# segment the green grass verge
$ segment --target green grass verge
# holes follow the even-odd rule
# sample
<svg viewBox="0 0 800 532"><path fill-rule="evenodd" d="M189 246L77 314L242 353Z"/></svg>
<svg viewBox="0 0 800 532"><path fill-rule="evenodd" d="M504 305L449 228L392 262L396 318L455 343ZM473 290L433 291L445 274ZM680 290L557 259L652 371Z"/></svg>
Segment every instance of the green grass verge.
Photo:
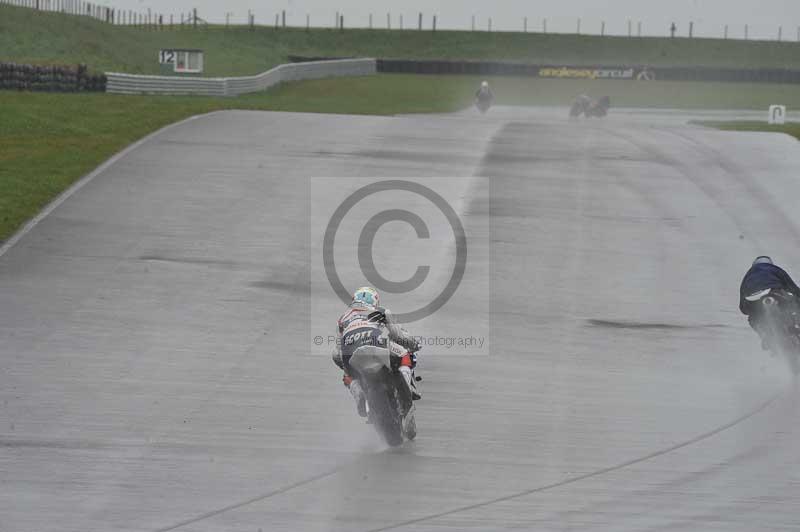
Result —
<svg viewBox="0 0 800 532"><path fill-rule="evenodd" d="M693 121L692 123L709 127L730 131L744 131L759 132L782 133L792 136L800 140L800 123L794 122L788 123L781 125L770 125L765 122L747 121Z"/></svg>
<svg viewBox="0 0 800 532"><path fill-rule="evenodd" d="M694 109L762 109L766 112L768 106L778 101L792 108L800 108L800 91L793 85L708 82L643 82L604 80L587 80L498 77L491 82L500 105L518 105L569 106L577 95L585 93L594 96L609 95L614 107L638 107ZM250 95L237 99L243 102L263 104L274 110L381 114L432 112L450 112L470 105L476 88L482 78L469 76L428 76L384 74L367 77L315 80L281 86L263 95Z"/></svg>
<svg viewBox="0 0 800 532"><path fill-rule="evenodd" d="M341 32L329 29L276 29L268 27L257 27L252 31L243 27L229 29L218 27L154 31L130 27L111 26L92 19L0 5L0 60L45 64L59 63L63 64L86 63L94 70L158 74L157 51L163 48L200 48L206 51L206 76L219 76L255 74L287 61L287 55L383 57L387 58L500 60L579 65L612 64L648 64L654 66L709 66L739 68L777 67L800 68L800 44L788 42L699 39L638 38L495 32L350 30Z"/></svg>
<svg viewBox="0 0 800 532"><path fill-rule="evenodd" d="M455 76L376 75L367 77L315 80L282 85L268 92L233 98L130 96L106 94L60 94L0 92L0 242L74 181L132 142L163 126L192 115L223 109L252 109L363 114L384 114L450 112L469 106L479 78ZM615 106L651 106L686 108L723 108L766 109L769 104L779 101L793 108L800 108L800 91L788 86L711 83L651 82L644 83L602 80L552 80L529 78L496 78L493 83L500 105L558 105L566 108L577 94L584 92L594 95L609 94Z"/></svg>

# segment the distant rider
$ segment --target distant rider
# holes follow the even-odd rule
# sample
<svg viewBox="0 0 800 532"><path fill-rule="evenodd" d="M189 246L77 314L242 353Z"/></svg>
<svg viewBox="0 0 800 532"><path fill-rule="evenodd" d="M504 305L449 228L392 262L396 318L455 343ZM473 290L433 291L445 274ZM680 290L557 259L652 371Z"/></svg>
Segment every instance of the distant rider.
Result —
<svg viewBox="0 0 800 532"><path fill-rule="evenodd" d="M419 350L419 346L415 339L411 336L398 324L389 310L379 306L379 294L373 287L362 287L355 291L352 301L337 322L337 343L332 356L334 363L344 371L343 383L348 388L356 403L359 416L367 417L365 393L358 379L349 366L349 361L356 349L363 346L373 346L388 348L392 346L407 354L401 358L399 369L410 389L414 400L419 400L421 396L416 388L413 370L416 365L416 357L413 353Z"/></svg>
<svg viewBox="0 0 800 532"><path fill-rule="evenodd" d="M760 310L760 301L751 302L746 299L747 297L767 289L779 291L790 297L800 297L800 289L787 272L773 263L772 259L768 256L759 256L754 261L742 280L740 288L740 300L739 307L741 312L748 316L748 321L751 327L758 333L762 340L762 347L767 350L767 337Z"/></svg>
<svg viewBox="0 0 800 532"><path fill-rule="evenodd" d="M480 88L476 91L475 96L478 101L490 103L494 101L494 94L489 85L488 81L482 81Z"/></svg>

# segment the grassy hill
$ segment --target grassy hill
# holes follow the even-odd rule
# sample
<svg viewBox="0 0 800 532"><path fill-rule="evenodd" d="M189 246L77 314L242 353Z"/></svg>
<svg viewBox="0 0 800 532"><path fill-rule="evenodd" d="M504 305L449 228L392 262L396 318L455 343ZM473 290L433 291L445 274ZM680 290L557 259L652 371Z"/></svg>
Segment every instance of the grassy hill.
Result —
<svg viewBox="0 0 800 532"><path fill-rule="evenodd" d="M130 27L113 26L91 19L0 5L0 60L43 64L52 63L87 63L94 70L158 74L157 51L162 48L200 48L206 51L206 75L218 76L254 74L286 61L288 55L382 57L427 59L483 59L583 65L602 64L647 64L655 66L780 67L800 69L800 44L787 42L581 36L573 35L439 31L435 33L428 31L347 30L342 32L330 29L280 29L257 27L252 31L243 27L226 28L215 26L199 29L179 29L156 31Z"/></svg>

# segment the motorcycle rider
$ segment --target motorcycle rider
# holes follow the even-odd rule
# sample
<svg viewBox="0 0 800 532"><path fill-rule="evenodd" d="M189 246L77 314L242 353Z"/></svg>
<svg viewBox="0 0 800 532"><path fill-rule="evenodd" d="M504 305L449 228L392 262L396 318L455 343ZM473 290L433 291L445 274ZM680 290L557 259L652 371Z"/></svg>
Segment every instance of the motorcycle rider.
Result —
<svg viewBox="0 0 800 532"><path fill-rule="evenodd" d="M766 350L768 346L767 330L763 322L760 301L747 301L747 297L767 289L772 289L776 291L781 291L787 296L794 298L800 297L800 289L787 272L776 265L769 256L759 256L754 260L750 269L746 272L740 287L740 300L739 307L741 312L748 316L748 321L750 325L759 335L762 341L762 348Z"/></svg>
<svg viewBox="0 0 800 532"><path fill-rule="evenodd" d="M399 369L411 391L413 400L421 400L421 395L418 391L415 384L414 368L416 364L416 352L420 347L416 340L411 336L398 324L389 310L379 306L380 301L378 291L371 287L362 287L355 291L351 303L337 321L337 341L332 357L335 364L344 371L343 383L348 388L356 403L358 413L362 418L367 416L365 393L357 377L349 366L349 360L357 348L370 345L405 353L400 360Z"/></svg>
<svg viewBox="0 0 800 532"><path fill-rule="evenodd" d="M483 101L494 102L494 94L489 85L488 81L483 80L479 89L475 92L475 97L477 101Z"/></svg>
<svg viewBox="0 0 800 532"><path fill-rule="evenodd" d="M577 96L571 107L570 112L570 117L575 118L586 112L590 107L592 103L592 99L588 95L582 94Z"/></svg>

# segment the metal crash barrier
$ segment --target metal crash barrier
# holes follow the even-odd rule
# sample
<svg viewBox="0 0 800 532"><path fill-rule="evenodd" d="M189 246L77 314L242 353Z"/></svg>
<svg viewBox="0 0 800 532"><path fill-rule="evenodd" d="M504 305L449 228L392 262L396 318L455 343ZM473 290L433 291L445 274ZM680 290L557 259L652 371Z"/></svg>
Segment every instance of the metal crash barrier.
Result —
<svg viewBox="0 0 800 532"><path fill-rule="evenodd" d="M331 77L372 75L377 72L376 59L364 59L351 59L285 64L255 76L218 78L136 75L120 73L106 73L107 81L106 90L111 93L134 94L205 95L212 96L236 96L242 94L262 91L282 82Z"/></svg>

